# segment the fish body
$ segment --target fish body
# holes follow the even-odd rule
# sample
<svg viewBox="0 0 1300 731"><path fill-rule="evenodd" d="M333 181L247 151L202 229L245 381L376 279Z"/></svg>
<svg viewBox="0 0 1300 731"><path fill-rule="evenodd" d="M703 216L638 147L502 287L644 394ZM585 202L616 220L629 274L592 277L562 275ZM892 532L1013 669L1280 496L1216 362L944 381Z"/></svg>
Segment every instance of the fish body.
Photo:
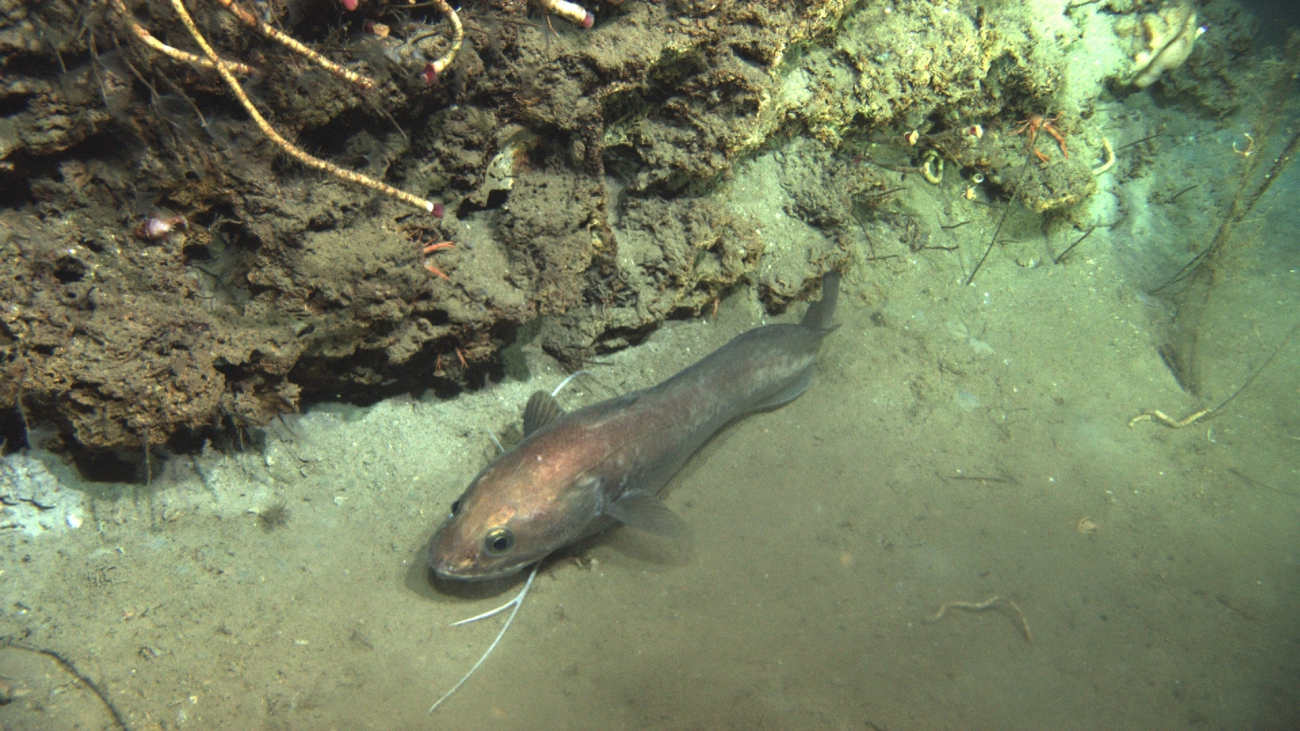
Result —
<svg viewBox="0 0 1300 731"><path fill-rule="evenodd" d="M830 324L838 293L839 274L825 275L821 300L811 305L801 324L776 324L750 330L662 383L565 414L546 392L535 393L525 411L525 439L485 467L453 505L451 514L433 536L429 551L429 566L443 579L486 580L512 574L566 545L620 522L661 534L678 535L685 524L658 500L657 495L696 450L728 422L747 414L780 406L801 395L810 383L812 367L823 339L833 330Z"/></svg>

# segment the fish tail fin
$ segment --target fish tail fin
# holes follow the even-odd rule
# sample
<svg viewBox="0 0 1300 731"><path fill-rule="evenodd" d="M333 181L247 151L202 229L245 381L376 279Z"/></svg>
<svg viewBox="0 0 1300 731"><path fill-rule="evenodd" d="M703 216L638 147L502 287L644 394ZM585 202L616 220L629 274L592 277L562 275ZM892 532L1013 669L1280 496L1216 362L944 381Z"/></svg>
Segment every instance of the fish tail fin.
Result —
<svg viewBox="0 0 1300 731"><path fill-rule="evenodd" d="M837 303L840 279L840 274L834 270L825 274L822 281L822 295L820 300L810 305L802 321L804 327L820 330L826 330L832 327L831 323Z"/></svg>

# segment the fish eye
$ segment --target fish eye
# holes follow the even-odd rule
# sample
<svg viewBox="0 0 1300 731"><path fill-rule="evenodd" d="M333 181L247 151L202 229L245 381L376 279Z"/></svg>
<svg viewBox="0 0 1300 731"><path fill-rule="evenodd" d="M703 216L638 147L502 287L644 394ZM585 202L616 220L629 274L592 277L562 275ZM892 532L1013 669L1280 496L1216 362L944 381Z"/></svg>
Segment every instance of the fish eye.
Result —
<svg viewBox="0 0 1300 731"><path fill-rule="evenodd" d="M450 509L450 514L454 516L459 510L461 503L462 502L458 499L452 503Z"/></svg>
<svg viewBox="0 0 1300 731"><path fill-rule="evenodd" d="M484 545L485 551L492 556L500 556L505 554L510 551L515 542L513 534L509 529L498 527L490 530L485 538Z"/></svg>

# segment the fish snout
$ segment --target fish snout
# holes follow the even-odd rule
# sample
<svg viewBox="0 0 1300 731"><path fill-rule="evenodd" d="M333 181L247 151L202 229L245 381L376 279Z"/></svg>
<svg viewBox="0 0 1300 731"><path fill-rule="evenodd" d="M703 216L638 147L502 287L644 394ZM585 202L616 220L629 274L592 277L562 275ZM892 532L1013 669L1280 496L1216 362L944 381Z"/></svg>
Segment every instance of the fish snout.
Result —
<svg viewBox="0 0 1300 731"><path fill-rule="evenodd" d="M441 578L448 579L461 579L466 578L468 570L474 561L472 556L458 555L454 541L445 525L436 531L430 542L428 553L428 567Z"/></svg>
<svg viewBox="0 0 1300 731"><path fill-rule="evenodd" d="M456 561L448 557L436 555L431 551L429 559L429 567L439 579L458 580L464 580L477 578L469 569L469 564L464 561Z"/></svg>
<svg viewBox="0 0 1300 731"><path fill-rule="evenodd" d="M502 567L499 561L485 555L479 547L480 541L466 530L458 530L452 520L438 529L431 540L428 555L428 566L439 578L462 581L475 581L496 578L514 573L519 567Z"/></svg>
<svg viewBox="0 0 1300 731"><path fill-rule="evenodd" d="M458 528L450 521L436 532L431 540L428 555L428 566L439 578L460 581L480 581L496 579L512 575L545 556L549 551L538 553L515 550L515 539L512 531L504 527L496 527L482 531L482 537L477 537L472 530Z"/></svg>

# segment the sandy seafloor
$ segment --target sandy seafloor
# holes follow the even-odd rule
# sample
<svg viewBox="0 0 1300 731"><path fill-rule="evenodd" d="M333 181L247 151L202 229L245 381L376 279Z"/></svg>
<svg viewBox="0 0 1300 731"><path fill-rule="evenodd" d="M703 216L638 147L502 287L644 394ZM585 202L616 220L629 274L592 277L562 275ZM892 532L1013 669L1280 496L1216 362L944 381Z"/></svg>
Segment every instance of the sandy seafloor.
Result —
<svg viewBox="0 0 1300 731"><path fill-rule="evenodd" d="M1069 242L1032 236L996 249L971 287L962 284L997 220L963 207L959 180L938 188L910 179L913 209L976 219L951 235L961 251L889 249L892 258L872 262L865 239L845 279L835 333L825 342L810 391L787 407L737 422L705 446L670 486L668 503L692 524L695 545L686 553L624 528L543 569L509 633L475 677L431 717L426 711L475 661L500 628L499 618L459 629L447 625L513 597L519 580L474 593L438 591L423 568L427 540L453 501L494 452L486 431L509 433L531 391L555 386L566 373L540 352L525 348L533 375L450 400L399 398L367 408L321 404L266 430L258 448L171 458L149 488L84 485L68 466L37 450L7 458L6 480L61 480L0 535L0 635L64 658L102 690L130 729L1036 729L1290 729L1300 721L1300 343L1280 340L1296 313L1300 275L1294 267L1262 270L1257 322L1245 322L1237 381L1210 384L1224 395L1280 341L1283 352L1225 409L1182 430L1128 420L1152 407L1180 417L1210 404L1184 394L1155 350L1160 302L1143 293L1142 249L1207 236L1219 212L1192 193L1166 212L1137 206L1151 189L1223 173L1240 163L1229 147L1245 128L1224 124L1174 131L1173 152L1122 191L1108 180L1092 204L1100 221L1130 195L1125 224L1098 231L1061 264L1049 263ZM653 384L765 319L752 291L742 288L722 302L716 317L669 323L642 344L590 366L603 386L584 380L560 397L569 407ZM103 704L48 656L10 648L0 654L12 703L0 708L0 729L113 728ZM784 216L770 154L740 166L730 192L735 210L760 222L772 256L796 251L815 230ZM1266 200L1254 231L1278 239L1294 263L1294 223ZM945 602L981 602L1000 595L1022 610L1029 638L1007 604L930 620ZM255 514L282 499L290 511L286 526L265 531Z"/></svg>

